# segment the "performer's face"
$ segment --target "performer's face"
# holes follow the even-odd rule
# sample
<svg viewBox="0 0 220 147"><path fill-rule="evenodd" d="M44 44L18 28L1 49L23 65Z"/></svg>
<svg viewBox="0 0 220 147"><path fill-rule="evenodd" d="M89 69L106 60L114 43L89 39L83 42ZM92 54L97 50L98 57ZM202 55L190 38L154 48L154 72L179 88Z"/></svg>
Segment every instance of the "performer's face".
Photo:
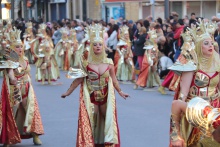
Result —
<svg viewBox="0 0 220 147"><path fill-rule="evenodd" d="M94 44L93 42L93 50L96 55L102 53L103 48L103 44L99 42L95 42Z"/></svg>
<svg viewBox="0 0 220 147"><path fill-rule="evenodd" d="M124 35L125 39L129 39L129 34L127 33Z"/></svg>
<svg viewBox="0 0 220 147"><path fill-rule="evenodd" d="M202 52L205 57L211 57L214 51L214 47L213 42L211 39L205 39L202 43Z"/></svg>
<svg viewBox="0 0 220 147"><path fill-rule="evenodd" d="M15 50L20 57L23 53L23 45L16 45L15 48Z"/></svg>

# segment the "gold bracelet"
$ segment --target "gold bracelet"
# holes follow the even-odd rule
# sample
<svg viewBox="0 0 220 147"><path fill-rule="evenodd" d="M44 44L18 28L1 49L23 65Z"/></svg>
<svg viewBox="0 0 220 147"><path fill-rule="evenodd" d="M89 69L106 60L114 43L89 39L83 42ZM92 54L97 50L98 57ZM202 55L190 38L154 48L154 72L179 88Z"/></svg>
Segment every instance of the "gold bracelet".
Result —
<svg viewBox="0 0 220 147"><path fill-rule="evenodd" d="M178 99L181 100L185 99L187 97L182 93L180 91Z"/></svg>

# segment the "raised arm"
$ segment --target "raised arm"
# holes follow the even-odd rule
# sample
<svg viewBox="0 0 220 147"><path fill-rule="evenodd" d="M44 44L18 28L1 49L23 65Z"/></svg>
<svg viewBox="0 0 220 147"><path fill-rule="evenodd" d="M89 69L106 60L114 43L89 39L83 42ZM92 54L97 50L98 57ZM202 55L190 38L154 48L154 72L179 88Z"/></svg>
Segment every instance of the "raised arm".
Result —
<svg viewBox="0 0 220 147"><path fill-rule="evenodd" d="M120 89L118 81L115 75L114 66L113 65L109 65L110 67L110 75L112 79L113 83L113 85L116 90L119 94L119 95L125 99L128 97L129 97L129 95L125 93Z"/></svg>
<svg viewBox="0 0 220 147"><path fill-rule="evenodd" d="M61 95L62 98L66 98L65 97L70 95L78 86L81 82L82 83L84 78L77 78L79 79L75 79L72 83L69 88L65 93Z"/></svg>

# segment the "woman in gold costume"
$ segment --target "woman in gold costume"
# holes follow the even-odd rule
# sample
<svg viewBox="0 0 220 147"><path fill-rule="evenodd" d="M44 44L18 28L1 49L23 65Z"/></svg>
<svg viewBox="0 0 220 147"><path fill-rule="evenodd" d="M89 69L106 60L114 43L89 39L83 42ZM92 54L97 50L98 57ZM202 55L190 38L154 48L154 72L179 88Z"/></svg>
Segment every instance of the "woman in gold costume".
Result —
<svg viewBox="0 0 220 147"><path fill-rule="evenodd" d="M73 56L73 51L71 47L71 43L68 37L68 33L69 33L67 29L65 28L61 28L63 29L60 29L61 34L62 32L62 37L60 41L59 41L55 47L55 57L57 61L58 65L61 69L66 71L69 70L70 67L72 67L73 61L72 54Z"/></svg>
<svg viewBox="0 0 220 147"><path fill-rule="evenodd" d="M114 58L115 63L115 68L116 76L118 80L126 81L130 81L135 79L132 79L133 74L134 70L134 66L132 58L133 58L133 54L131 50L131 43L129 37L128 27L126 26L122 26L124 27L120 28L120 39L117 45L117 49Z"/></svg>
<svg viewBox="0 0 220 147"><path fill-rule="evenodd" d="M189 29L190 33L193 38L195 44L195 48L193 46L186 51L180 53L184 55L178 60L181 61L177 64L174 64L172 70L176 71L181 73L179 88L178 88L173 102L173 106L178 105L178 101L185 103L197 96L201 97L210 103L212 107L216 108L220 108L220 99L219 87L220 81L219 77L220 69L220 65L219 54L215 51L212 39L210 35L207 31L206 27L200 19L199 27L195 28ZM179 112L174 109L172 109L171 121L170 144L171 147L184 147L184 145L188 147L217 147L220 145L213 141L211 137L204 137L201 132L198 128L194 127L187 122L184 112L180 112L183 115L179 115Z"/></svg>
<svg viewBox="0 0 220 147"><path fill-rule="evenodd" d="M88 146L95 147L103 146L108 147L119 147L120 145L119 131L117 119L116 105L114 87L120 95L125 99L129 96L125 94L120 88L117 80L115 75L113 61L106 57L104 46L103 37L103 29L101 25L95 24L94 26L90 26L90 42L91 40L90 48L87 59L84 55L82 58L81 69L73 69L68 73L68 77L71 77L75 79L68 90L60 97L64 98L70 95L79 84L81 84L80 97L79 119L78 124L77 147L84 147Z"/></svg>
<svg viewBox="0 0 220 147"><path fill-rule="evenodd" d="M15 69L11 70L4 70L4 76L2 86L1 98L0 109L0 129L1 127L0 143L4 143L4 146L8 146L11 144L21 143L21 139L33 138L34 145L40 145L42 144L38 136L44 134L44 132L40 114L36 97L31 83L30 72L30 67L27 59L24 55L24 49L22 41L20 39L20 35L21 31L20 31L15 28L11 31L8 34L9 47L11 50L15 50L18 55L18 65ZM12 59L11 54L9 55Z"/></svg>
<svg viewBox="0 0 220 147"><path fill-rule="evenodd" d="M25 55L28 59L29 63L33 63L32 55L31 50L31 43L34 39L35 41L35 37L32 31L32 24L33 23L30 22L26 23L26 27L27 27L25 31L25 34L23 35L24 41L25 51Z"/></svg>
<svg viewBox="0 0 220 147"><path fill-rule="evenodd" d="M35 56L37 59L36 63L35 63L37 68L36 69L36 73L35 78L36 76L36 81L41 82L42 82L42 86L45 83L43 82L48 81L48 84L51 84L52 81L56 81L60 76L60 74L58 66L54 55L54 51L52 47L51 41L49 37L45 32L46 26L45 24L41 24L39 34L37 34L37 35L40 40L40 44L37 50L35 50Z"/></svg>
<svg viewBox="0 0 220 147"><path fill-rule="evenodd" d="M157 37L156 30L150 30L149 32L148 30L149 39L145 44L144 50L145 48L146 50L144 56L144 58L142 63L142 67L139 75L135 85L134 84L134 89L136 89L139 87L137 86L146 87L153 87L155 82L159 85L161 85L160 79L158 73L157 73L158 55L158 51L159 53L158 47L156 41Z"/></svg>

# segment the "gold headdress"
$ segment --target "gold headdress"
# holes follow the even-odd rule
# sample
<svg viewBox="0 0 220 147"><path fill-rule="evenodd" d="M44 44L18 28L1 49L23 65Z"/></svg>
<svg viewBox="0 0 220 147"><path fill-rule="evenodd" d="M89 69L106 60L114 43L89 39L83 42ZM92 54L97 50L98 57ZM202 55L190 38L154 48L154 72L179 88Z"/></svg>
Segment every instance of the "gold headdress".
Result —
<svg viewBox="0 0 220 147"><path fill-rule="evenodd" d="M193 39L195 42L199 42L205 39L210 38L211 38L211 37L208 31L207 30L205 23L200 19L199 20L198 27L195 26L191 28L188 28L188 29L190 33L193 38Z"/></svg>
<svg viewBox="0 0 220 147"><path fill-rule="evenodd" d="M182 39L183 37L184 42L192 42L192 37L189 31L185 31L187 32L181 34Z"/></svg>
<svg viewBox="0 0 220 147"><path fill-rule="evenodd" d="M157 35L156 30L153 29L153 30L148 31L149 36L149 40L153 42L156 42L153 40L157 39Z"/></svg>
<svg viewBox="0 0 220 147"><path fill-rule="evenodd" d="M97 42L99 42L103 43L103 35L104 31L102 25L98 24L96 24L91 26L90 26L89 30L89 34L90 38L89 36L91 43Z"/></svg>
<svg viewBox="0 0 220 147"><path fill-rule="evenodd" d="M128 29L130 29L126 26L122 26L124 27L120 28L120 39L121 39L125 41L125 37L124 39L125 34L129 34Z"/></svg>
<svg viewBox="0 0 220 147"><path fill-rule="evenodd" d="M17 45L21 45L22 43L21 39L20 38L21 31L19 30L15 27L14 28L14 29L10 31L7 35L9 36L7 36L8 38L7 39L10 43L10 48L15 49L13 48Z"/></svg>
<svg viewBox="0 0 220 147"><path fill-rule="evenodd" d="M75 29L70 29L69 32L70 35L69 36L70 41L75 42L77 42L76 33Z"/></svg>
<svg viewBox="0 0 220 147"><path fill-rule="evenodd" d="M210 22L206 24L206 27L207 31L210 35L214 35L215 32L217 28L218 27L216 22Z"/></svg>
<svg viewBox="0 0 220 147"><path fill-rule="evenodd" d="M103 35L104 31L102 26L103 25L97 24L94 25L89 27L89 37L91 42L90 44L90 48L88 58L88 62L93 64L97 64L104 63L106 62L107 56L105 52L104 46L104 42ZM101 53L97 55L95 54L93 49L94 47L94 43L101 43L102 45L102 51Z"/></svg>
<svg viewBox="0 0 220 147"><path fill-rule="evenodd" d="M39 27L37 36L42 37L42 38L47 36L46 29L47 25L45 24L40 24Z"/></svg>
<svg viewBox="0 0 220 147"><path fill-rule="evenodd" d="M46 30L47 26L47 25L43 23L39 25L39 28L43 30Z"/></svg>
<svg viewBox="0 0 220 147"><path fill-rule="evenodd" d="M27 28L32 29L32 22L27 22L26 25Z"/></svg>

